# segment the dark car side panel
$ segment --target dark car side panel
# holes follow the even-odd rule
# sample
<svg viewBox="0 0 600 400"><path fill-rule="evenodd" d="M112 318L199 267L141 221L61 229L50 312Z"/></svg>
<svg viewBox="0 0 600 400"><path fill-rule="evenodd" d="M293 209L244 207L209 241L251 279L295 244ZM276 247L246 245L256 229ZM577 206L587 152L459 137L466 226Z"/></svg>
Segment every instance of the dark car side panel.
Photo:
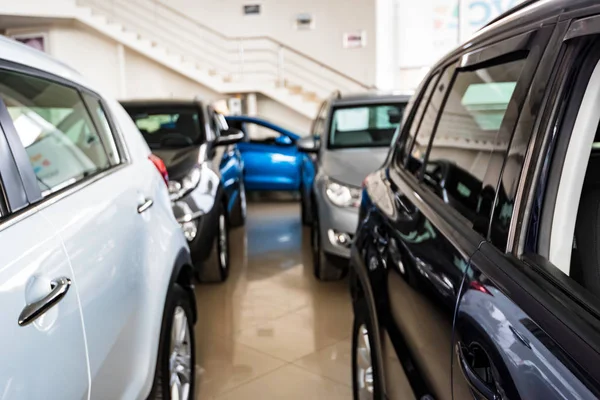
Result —
<svg viewBox="0 0 600 400"><path fill-rule="evenodd" d="M456 320L455 351L458 358L461 352L469 368L473 367L481 385L499 398L522 399L561 399L568 398L591 399L598 397L598 386L593 377L554 340L552 333L560 322L546 307L554 300L546 293L540 292L516 260L504 257L487 242L472 258L465 282L465 290L459 302ZM570 349L587 347L582 341L570 339ZM575 354L580 351L569 352Z"/></svg>
<svg viewBox="0 0 600 400"><path fill-rule="evenodd" d="M421 199L429 194L405 182L413 178L408 176L389 178L385 171L379 171L366 178L365 189L368 195L362 198L365 203L361 206L364 212L356 241L360 256L354 258L352 265L356 268L368 271L369 286L373 288L375 306L379 324L389 335L406 373L416 398L431 395L438 399L452 399L451 378L451 353L453 309L461 287L463 274L467 267L469 255L475 251L481 241L474 235L469 239L452 240L458 237L434 209L427 207Z"/></svg>

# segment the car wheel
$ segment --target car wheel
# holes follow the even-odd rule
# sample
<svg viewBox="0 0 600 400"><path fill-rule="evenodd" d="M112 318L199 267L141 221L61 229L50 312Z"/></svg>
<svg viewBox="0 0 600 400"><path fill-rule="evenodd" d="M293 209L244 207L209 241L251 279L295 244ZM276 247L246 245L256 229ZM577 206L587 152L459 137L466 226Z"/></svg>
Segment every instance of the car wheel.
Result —
<svg viewBox="0 0 600 400"><path fill-rule="evenodd" d="M229 276L230 265L229 244L229 227L224 206L220 203L218 218L216 236L213 242L213 247L211 250L208 260L202 265L197 277L200 282L207 283L213 283L224 282Z"/></svg>
<svg viewBox="0 0 600 400"><path fill-rule="evenodd" d="M233 227L237 227L242 226L245 224L247 212L247 202L244 183L241 178L239 188L239 195L231 215L230 220L230 225Z"/></svg>
<svg viewBox="0 0 600 400"><path fill-rule="evenodd" d="M194 368L195 362L195 349L192 306L190 297L183 288L175 284L168 295L163 316L158 357L153 386L149 398L154 400L171 399L190 400L194 398L195 372Z"/></svg>
<svg viewBox="0 0 600 400"><path fill-rule="evenodd" d="M352 338L352 374L353 394L354 400L368 400L381 398L381 394L377 377L378 375L375 350L371 343L373 343L372 326L367 309L366 303L364 299L358 299L354 305L354 320Z"/></svg>
<svg viewBox="0 0 600 400"><path fill-rule="evenodd" d="M304 190L301 186L300 191L301 213L301 218L302 224L306 226L310 226L312 222L312 218L309 208L308 210L309 205L308 201L305 200L304 191Z"/></svg>
<svg viewBox="0 0 600 400"><path fill-rule="evenodd" d="M312 249L314 274L317 279L323 281L334 281L343 278L345 274L345 270L336 266L330 256L323 251L322 244L323 239L321 236L317 207L313 204L312 208L313 214L311 229L311 245Z"/></svg>

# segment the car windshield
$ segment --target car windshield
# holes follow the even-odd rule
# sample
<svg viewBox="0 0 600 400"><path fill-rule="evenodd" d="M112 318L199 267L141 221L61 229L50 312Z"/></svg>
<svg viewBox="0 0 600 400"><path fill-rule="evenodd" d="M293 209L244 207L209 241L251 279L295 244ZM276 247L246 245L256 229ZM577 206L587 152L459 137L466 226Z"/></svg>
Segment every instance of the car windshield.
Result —
<svg viewBox="0 0 600 400"><path fill-rule="evenodd" d="M330 149L361 147L388 147L391 143L397 128L401 120L406 103L396 103L394 104L380 104L364 106L345 106L334 109L333 114L328 145Z"/></svg>
<svg viewBox="0 0 600 400"><path fill-rule="evenodd" d="M164 108L141 108L143 107L129 108L127 110L150 147L154 149L161 148L178 148L201 144L205 141L205 136L203 132L198 111L195 107L188 107Z"/></svg>

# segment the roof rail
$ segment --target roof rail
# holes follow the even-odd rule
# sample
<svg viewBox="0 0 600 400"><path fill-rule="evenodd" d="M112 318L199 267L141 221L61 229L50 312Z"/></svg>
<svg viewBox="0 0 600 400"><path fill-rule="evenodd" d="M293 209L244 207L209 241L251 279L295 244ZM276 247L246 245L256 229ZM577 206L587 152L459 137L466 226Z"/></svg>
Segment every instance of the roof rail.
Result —
<svg viewBox="0 0 600 400"><path fill-rule="evenodd" d="M520 3L503 13L499 15L481 28L478 30L481 30L517 12L539 1L540 0L526 0L521 3Z"/></svg>

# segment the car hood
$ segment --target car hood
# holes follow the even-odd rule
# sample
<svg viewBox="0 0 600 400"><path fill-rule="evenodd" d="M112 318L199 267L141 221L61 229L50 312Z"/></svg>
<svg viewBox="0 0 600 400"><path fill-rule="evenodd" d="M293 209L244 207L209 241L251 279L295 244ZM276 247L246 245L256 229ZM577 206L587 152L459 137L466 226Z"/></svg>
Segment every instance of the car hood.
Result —
<svg viewBox="0 0 600 400"><path fill-rule="evenodd" d="M205 145L200 146L194 146L175 149L154 149L153 153L164 161L170 178L177 180L183 178L194 166L204 162L206 151Z"/></svg>
<svg viewBox="0 0 600 400"><path fill-rule="evenodd" d="M361 186L362 182L367 175L381 167L389 151L389 147L383 147L379 148L360 148L329 150L321 153L322 160L321 165L322 171L329 177L336 181L357 187Z"/></svg>

